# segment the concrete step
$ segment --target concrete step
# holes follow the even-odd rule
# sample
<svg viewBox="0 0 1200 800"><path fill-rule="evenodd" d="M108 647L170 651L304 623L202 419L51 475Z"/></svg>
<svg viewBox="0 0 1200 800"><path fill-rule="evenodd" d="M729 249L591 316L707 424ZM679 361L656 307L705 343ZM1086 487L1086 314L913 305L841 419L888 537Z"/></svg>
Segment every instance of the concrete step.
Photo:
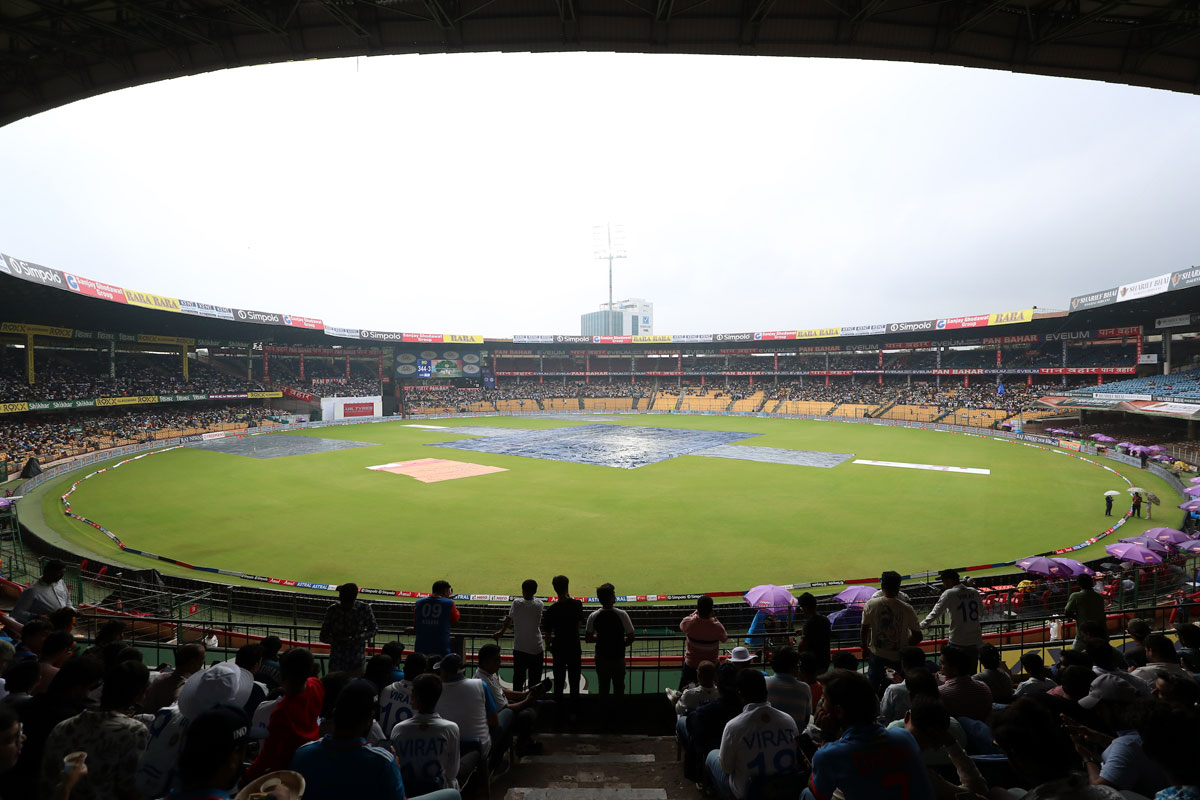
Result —
<svg viewBox="0 0 1200 800"><path fill-rule="evenodd" d="M590 787L568 788L564 787L546 788L535 788L513 787L505 795L503 800L668 800L667 791L658 788Z"/></svg>
<svg viewBox="0 0 1200 800"><path fill-rule="evenodd" d="M492 797L508 800L697 800L699 794L694 785L684 779L681 767L675 760L675 740L669 736L578 734L541 734L544 751L541 755L522 758L492 786Z"/></svg>

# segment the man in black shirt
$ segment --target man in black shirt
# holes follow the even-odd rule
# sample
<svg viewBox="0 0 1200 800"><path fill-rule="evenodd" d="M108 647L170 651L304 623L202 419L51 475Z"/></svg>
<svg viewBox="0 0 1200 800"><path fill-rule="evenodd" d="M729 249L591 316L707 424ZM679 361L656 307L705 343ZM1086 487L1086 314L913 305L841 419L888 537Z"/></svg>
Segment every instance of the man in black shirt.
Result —
<svg viewBox="0 0 1200 800"><path fill-rule="evenodd" d="M797 648L802 652L807 651L813 653L817 660L818 674L825 672L829 667L831 659L831 624L828 618L817 613L816 600L811 593L805 592L798 599L803 618L802 636Z"/></svg>
<svg viewBox="0 0 1200 800"><path fill-rule="evenodd" d="M635 635L631 620L624 610L615 608L615 589L611 583L606 583L597 588L597 597L602 607L588 616L586 627L586 640L595 644L594 660L598 685L598 693L602 698L611 692L618 696L624 695L625 661L626 647L633 642Z"/></svg>
<svg viewBox="0 0 1200 800"><path fill-rule="evenodd" d="M552 582L557 594L557 600L543 612L542 623L546 644L553 662L554 694L555 701L561 701L568 676L572 705L577 706L580 686L582 656L579 632L585 621L582 603L569 595L569 582L567 576L559 575L554 577Z"/></svg>

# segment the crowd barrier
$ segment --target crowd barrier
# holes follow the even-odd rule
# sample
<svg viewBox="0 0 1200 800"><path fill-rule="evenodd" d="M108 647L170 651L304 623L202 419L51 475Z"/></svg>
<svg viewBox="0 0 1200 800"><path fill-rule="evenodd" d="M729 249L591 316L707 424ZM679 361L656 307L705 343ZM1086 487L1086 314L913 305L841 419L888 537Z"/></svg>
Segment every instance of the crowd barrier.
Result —
<svg viewBox="0 0 1200 800"><path fill-rule="evenodd" d="M130 547L113 532L94 520L73 513L69 499L81 482L148 456L169 452L191 442L213 436L200 434L176 439L163 448L160 443L134 445L85 456L86 463L59 465L25 484L30 488L78 468L125 455L134 456L109 467L94 471L77 480L60 498L66 515L100 531L123 551L171 564L185 569L237 578L276 586L329 591L336 591L336 585L279 578L214 567L196 566L180 560ZM1133 483L1114 469L1075 452L1056 448L1064 441L1058 437L990 430L987 434L962 426L909 421L847 418L837 421L949 431L977 437L1017 443L1077 459L1109 471L1132 488ZM337 421L299 422L266 431L247 431L236 435L256 436L286 430L329 427L377 422L400 422L413 418L389 417ZM617 597L620 602L657 602L695 599L703 594L716 598L741 596L745 591L714 591L701 593L670 593L627 595ZM1078 544L1034 554L1047 556L1071 553L1096 544L1121 528L1133 514L1128 510L1111 527ZM842 578L787 584L783 587L793 590L875 583L879 576L857 578ZM419 599L428 593L423 591L371 588L360 588L361 594ZM463 600L487 602L511 602L516 596L507 595L460 593L455 596ZM955 567L962 573L1015 566L1015 560ZM938 571L933 569L900 576L904 580L923 580L935 576ZM454 418L465 416L500 416L496 414L477 415L445 415L420 417L425 419ZM1094 445L1080 443L1080 449L1091 454L1097 450ZM771 417L775 415L758 412L733 415L738 416ZM1182 483L1172 475L1173 485L1182 496ZM1151 468L1160 477L1171 475L1164 470ZM597 598L580 596L581 600L592 603L598 602ZM830 418L803 416L798 418L826 420ZM651 411L618 413L663 413Z"/></svg>

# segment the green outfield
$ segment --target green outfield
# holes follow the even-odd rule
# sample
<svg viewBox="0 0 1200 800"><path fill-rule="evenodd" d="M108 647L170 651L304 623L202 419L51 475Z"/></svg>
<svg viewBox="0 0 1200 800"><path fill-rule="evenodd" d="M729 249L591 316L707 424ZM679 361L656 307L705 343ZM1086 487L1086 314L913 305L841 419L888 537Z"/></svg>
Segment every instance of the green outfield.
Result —
<svg viewBox="0 0 1200 800"><path fill-rule="evenodd" d="M394 422L310 430L285 435L372 442L380 446L264 460L189 448L141 459L83 482L72 498L73 510L112 529L127 545L195 564L303 581L424 590L437 578L447 578L459 592L511 594L530 576L548 589L552 575L565 572L580 591L611 580L620 594L739 590L756 584L867 577L889 568L903 572L999 562L1084 541L1107 527L1102 493L1128 485L1096 464L1019 443L940 432L834 422L752 418L643 416L618 418L612 424L761 433L742 445L854 454L859 459L988 469L983 475L843 463L832 469L685 456L630 470L423 446L446 436ZM366 466L423 458L438 458L506 468L505 472L428 484L403 476L366 470ZM100 554L120 552L100 532L60 514L58 498L77 475L52 484L41 501L46 520L63 536ZM1118 535L1135 535L1150 526L1178 523L1175 495L1161 480L1132 467L1106 462L1168 503L1154 522L1133 520ZM560 419L488 418L439 420L434 424L552 428L579 424ZM173 570L160 562L127 555L125 561ZM1075 555L1096 558L1102 544Z"/></svg>

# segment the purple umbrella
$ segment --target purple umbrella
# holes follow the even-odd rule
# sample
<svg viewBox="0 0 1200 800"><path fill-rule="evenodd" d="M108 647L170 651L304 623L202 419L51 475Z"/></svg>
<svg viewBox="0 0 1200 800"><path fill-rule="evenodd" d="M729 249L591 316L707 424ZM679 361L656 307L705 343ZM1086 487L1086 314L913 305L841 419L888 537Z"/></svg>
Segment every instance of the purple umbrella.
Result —
<svg viewBox="0 0 1200 800"><path fill-rule="evenodd" d="M1144 454L1148 452L1146 448L1139 445L1135 445L1128 448L1130 453Z"/></svg>
<svg viewBox="0 0 1200 800"><path fill-rule="evenodd" d="M1035 556L1021 559L1016 562L1017 566L1024 571L1038 575L1056 577L1066 577L1070 574L1065 566L1054 559L1042 556Z"/></svg>
<svg viewBox="0 0 1200 800"><path fill-rule="evenodd" d="M858 585L847 588L834 597L846 605L864 604L874 595L876 588L868 585Z"/></svg>
<svg viewBox="0 0 1200 800"><path fill-rule="evenodd" d="M787 588L771 584L767 584L754 587L744 594L744 598L749 605L758 608L767 608L770 613L787 612L798 602Z"/></svg>
<svg viewBox="0 0 1200 800"><path fill-rule="evenodd" d="M1173 457L1169 455L1162 454L1154 456L1153 460L1160 463L1170 463L1174 461Z"/></svg>
<svg viewBox="0 0 1200 800"><path fill-rule="evenodd" d="M1177 506L1180 509L1190 512L1200 512L1200 500L1196 499L1193 499Z"/></svg>
<svg viewBox="0 0 1200 800"><path fill-rule="evenodd" d="M1105 547L1106 552L1122 560L1143 564L1157 564L1162 563L1162 559L1159 555L1148 549L1144 545L1136 543L1121 543L1113 545L1109 545Z"/></svg>
<svg viewBox="0 0 1200 800"><path fill-rule="evenodd" d="M1119 540L1123 543L1139 544L1154 552L1161 554L1166 554L1172 551L1171 546L1152 537L1143 536L1126 537Z"/></svg>
<svg viewBox="0 0 1200 800"><path fill-rule="evenodd" d="M1200 484L1200 476L1189 479L1189 483L1196 484Z"/></svg>
<svg viewBox="0 0 1200 800"><path fill-rule="evenodd" d="M1200 497L1200 485L1194 485L1189 487L1184 490L1184 494L1192 498Z"/></svg>
<svg viewBox="0 0 1200 800"><path fill-rule="evenodd" d="M1159 445L1151 445L1146 448L1147 452L1154 453L1165 453L1167 449L1165 446Z"/></svg>
<svg viewBox="0 0 1200 800"><path fill-rule="evenodd" d="M1147 529L1142 535L1143 537L1150 538L1163 543L1175 545L1192 540L1189 535L1180 530L1162 527L1158 527Z"/></svg>
<svg viewBox="0 0 1200 800"><path fill-rule="evenodd" d="M1102 443L1108 444L1112 443L1116 441L1114 437L1109 436L1101 434L1095 437L1096 441Z"/></svg>
<svg viewBox="0 0 1200 800"><path fill-rule="evenodd" d="M1068 570L1067 574L1072 577L1083 574L1090 575L1096 574L1092 569L1085 564L1077 560L1068 558L1058 557L1053 560L1064 566Z"/></svg>
<svg viewBox="0 0 1200 800"><path fill-rule="evenodd" d="M1179 545L1179 551L1194 555L1200 555L1200 540L1190 540Z"/></svg>
<svg viewBox="0 0 1200 800"><path fill-rule="evenodd" d="M1116 444L1116 447L1121 448L1131 448L1135 446L1132 442L1121 442Z"/></svg>

